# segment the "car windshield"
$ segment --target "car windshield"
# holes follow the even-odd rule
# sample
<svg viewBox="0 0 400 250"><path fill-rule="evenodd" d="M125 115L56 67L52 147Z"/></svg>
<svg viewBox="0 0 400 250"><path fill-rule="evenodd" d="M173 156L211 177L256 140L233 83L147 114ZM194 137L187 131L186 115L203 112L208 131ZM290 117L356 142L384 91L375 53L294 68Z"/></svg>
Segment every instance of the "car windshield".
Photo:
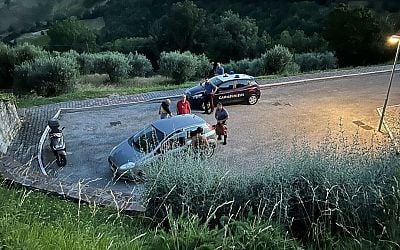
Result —
<svg viewBox="0 0 400 250"><path fill-rule="evenodd" d="M130 139L130 143L132 147L134 147L139 150L145 152L149 152L153 150L164 138L165 135L161 131L150 125L140 132L135 135Z"/></svg>
<svg viewBox="0 0 400 250"><path fill-rule="evenodd" d="M214 77L210 79L209 78L209 82L214 85L217 86L222 82L219 78L218 80L218 77Z"/></svg>

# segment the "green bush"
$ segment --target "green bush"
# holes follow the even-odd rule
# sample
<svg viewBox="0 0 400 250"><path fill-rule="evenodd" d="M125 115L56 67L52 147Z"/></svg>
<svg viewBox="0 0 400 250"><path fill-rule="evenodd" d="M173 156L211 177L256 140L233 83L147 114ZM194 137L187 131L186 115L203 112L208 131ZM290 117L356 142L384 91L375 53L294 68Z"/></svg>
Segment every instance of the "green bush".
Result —
<svg viewBox="0 0 400 250"><path fill-rule="evenodd" d="M15 89L21 93L28 93L33 91L40 95L48 97L66 93L73 88L74 82L78 73L76 62L72 58L57 56L54 57L46 56L44 57L40 57L32 61L28 61L16 67L15 72Z"/></svg>
<svg viewBox="0 0 400 250"><path fill-rule="evenodd" d="M14 49L16 59L15 61L15 65L19 65L27 61L32 61L38 58L51 55L50 54L50 53L46 51L39 47L29 44L25 43L22 45L15 46Z"/></svg>
<svg viewBox="0 0 400 250"><path fill-rule="evenodd" d="M0 89L7 89L12 87L13 79L13 75L15 60L15 54L13 50L9 46L2 43L0 43Z"/></svg>
<svg viewBox="0 0 400 250"><path fill-rule="evenodd" d="M285 67L284 72L283 70L282 74L287 76L292 75L298 74L300 71L300 66L296 63L292 61L293 62L289 62Z"/></svg>
<svg viewBox="0 0 400 250"><path fill-rule="evenodd" d="M136 53L135 54L131 53L130 52L127 58L129 66L129 76L130 76L134 77L139 76L143 77L148 76L153 72L153 68L151 62L144 55Z"/></svg>
<svg viewBox="0 0 400 250"><path fill-rule="evenodd" d="M261 58L264 64L264 68L266 73L269 74L277 74L282 73L285 69L286 66L292 61L293 57L292 53L289 50L289 49L281 45L275 45L274 47L261 56Z"/></svg>
<svg viewBox="0 0 400 250"><path fill-rule="evenodd" d="M264 66L263 61L259 58L258 58L251 60L247 58L236 62L231 61L230 63L226 64L225 63L225 68L226 72L234 71L236 73L243 73L254 76L258 76L263 74L264 72Z"/></svg>
<svg viewBox="0 0 400 250"><path fill-rule="evenodd" d="M117 82L127 77L128 76L129 66L127 57L125 55L118 52L104 52L92 55L95 59L95 69L100 73L108 74L111 82Z"/></svg>
<svg viewBox="0 0 400 250"><path fill-rule="evenodd" d="M301 71L306 72L306 71L321 70L332 69L337 67L337 59L332 52L325 52L323 53L308 53L296 54L294 60L300 67Z"/></svg>
<svg viewBox="0 0 400 250"><path fill-rule="evenodd" d="M197 66L198 64L197 57L188 51L182 53L178 51L172 52L162 52L160 56L159 64L160 68L160 73L163 75L168 76L174 79L176 83L182 83L187 81L191 79L196 75L197 71Z"/></svg>
<svg viewBox="0 0 400 250"><path fill-rule="evenodd" d="M0 88L11 88L14 80L14 72L15 66L19 65L27 61L31 61L35 59L49 54L49 53L40 48L33 45L27 44L19 45L15 47L11 47L0 42Z"/></svg>
<svg viewBox="0 0 400 250"><path fill-rule="evenodd" d="M81 53L77 58L77 60L81 74L85 75L88 74L101 73L99 67L100 63L99 62L101 58L101 54L97 53Z"/></svg>
<svg viewBox="0 0 400 250"><path fill-rule="evenodd" d="M211 72L212 67L209 59L206 55L203 54L195 56L196 60L196 70L195 77L199 79L208 77L210 70Z"/></svg>
<svg viewBox="0 0 400 250"><path fill-rule="evenodd" d="M259 76L264 74L264 64L261 58L255 58L257 59L253 59L250 63L248 71L248 74L254 76Z"/></svg>

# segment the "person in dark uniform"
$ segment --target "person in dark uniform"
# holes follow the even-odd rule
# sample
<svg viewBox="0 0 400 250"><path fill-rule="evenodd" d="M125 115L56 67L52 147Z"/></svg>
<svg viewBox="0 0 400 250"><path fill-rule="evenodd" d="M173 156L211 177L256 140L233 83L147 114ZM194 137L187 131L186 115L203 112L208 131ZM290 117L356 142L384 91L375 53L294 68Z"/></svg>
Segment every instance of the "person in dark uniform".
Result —
<svg viewBox="0 0 400 250"><path fill-rule="evenodd" d="M217 91L217 87L208 81L208 79L207 78L204 84L205 91L204 94L204 104L205 114L209 114L213 113L214 109L214 100L213 102L215 92ZM209 109L210 107L211 111L209 113Z"/></svg>
<svg viewBox="0 0 400 250"><path fill-rule="evenodd" d="M218 137L217 139L220 140L222 139L222 134L224 137L223 145L227 145L227 129L226 122L229 118L229 114L225 108L223 107L222 103L218 103L217 106L217 108L215 112L215 117L217 121L217 124L215 125L216 133Z"/></svg>

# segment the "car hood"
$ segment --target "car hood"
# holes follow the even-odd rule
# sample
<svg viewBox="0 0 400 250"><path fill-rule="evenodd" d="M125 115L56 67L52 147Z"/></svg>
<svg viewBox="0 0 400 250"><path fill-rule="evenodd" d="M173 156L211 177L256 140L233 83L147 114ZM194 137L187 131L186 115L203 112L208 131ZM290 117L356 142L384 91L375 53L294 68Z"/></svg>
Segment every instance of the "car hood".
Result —
<svg viewBox="0 0 400 250"><path fill-rule="evenodd" d="M143 158L145 154L141 152L136 150L128 143L128 139L125 140L115 147L114 147L110 153L110 160L118 167L119 167L126 163L131 162L135 163L136 162Z"/></svg>
<svg viewBox="0 0 400 250"><path fill-rule="evenodd" d="M204 87L200 85L196 85L198 86L195 86L191 88L189 88L186 92L187 95L191 96L202 93L205 91Z"/></svg>

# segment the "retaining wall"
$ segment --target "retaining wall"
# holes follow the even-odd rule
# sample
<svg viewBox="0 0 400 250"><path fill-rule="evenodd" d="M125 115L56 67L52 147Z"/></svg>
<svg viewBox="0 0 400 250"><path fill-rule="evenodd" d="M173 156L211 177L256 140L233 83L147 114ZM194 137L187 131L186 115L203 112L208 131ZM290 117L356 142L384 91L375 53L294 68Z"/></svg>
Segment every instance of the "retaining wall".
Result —
<svg viewBox="0 0 400 250"><path fill-rule="evenodd" d="M7 150L17 133L21 126L21 122L18 116L17 111L15 105L13 101L0 101L0 154L6 154Z"/></svg>

